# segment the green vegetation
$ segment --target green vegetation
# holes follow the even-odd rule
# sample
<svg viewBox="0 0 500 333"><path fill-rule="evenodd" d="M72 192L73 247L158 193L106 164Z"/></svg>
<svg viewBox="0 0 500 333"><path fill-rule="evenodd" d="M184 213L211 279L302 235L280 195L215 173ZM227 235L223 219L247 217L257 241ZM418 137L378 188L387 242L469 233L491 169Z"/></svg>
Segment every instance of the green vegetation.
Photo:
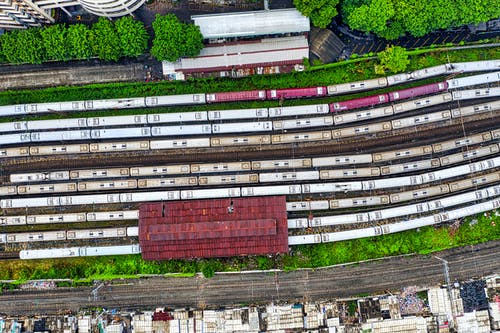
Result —
<svg viewBox="0 0 500 333"><path fill-rule="evenodd" d="M407 33L419 37L438 29L445 29L473 23L475 24L500 17L500 7L495 0L434 0L430 1L408 0L343 0L341 4L342 19L353 29L368 32L372 32L381 37L388 39L395 39Z"/></svg>
<svg viewBox="0 0 500 333"><path fill-rule="evenodd" d="M376 66L375 71L379 74L383 74L387 71L394 73L404 72L409 64L408 54L405 48L397 46L388 46L385 50L379 53L378 56L380 61L380 65Z"/></svg>
<svg viewBox="0 0 500 333"><path fill-rule="evenodd" d="M34 28L8 32L0 36L0 60L16 64L24 63L39 64L45 61L65 61L71 59L86 59L96 56L103 60L110 60L115 61L124 56L136 57L144 53L146 49L149 37L142 22L134 20L130 17L122 17L114 23L104 18L100 18L90 29L82 24L77 24L67 27L63 25L54 25L43 28Z"/></svg>
<svg viewBox="0 0 500 333"><path fill-rule="evenodd" d="M298 11L300 11L304 16L309 17L311 21L314 26L322 28L326 28L330 24L332 20L338 13L336 8L340 0L294 0L293 2Z"/></svg>
<svg viewBox="0 0 500 333"><path fill-rule="evenodd" d="M199 29L199 27L193 24L185 24L179 21L177 17L173 14L169 14L164 16L157 14L153 26L155 36L151 50L151 54L158 60L176 61L179 57L193 57L198 55L203 47L203 37Z"/></svg>
<svg viewBox="0 0 500 333"><path fill-rule="evenodd" d="M201 272L208 278L218 271L235 271L257 269L271 269L276 268L288 270L311 267L320 267L396 255L416 253L425 254L454 247L480 243L500 238L500 216L493 212L466 219L460 226L426 227L416 230L370 238L341 242L293 247L293 253L285 255L271 256L243 257L224 259L209 259L192 261L186 260L173 260L162 262L150 262L142 260L140 255L83 258L31 261L12 260L4 261L0 276L0 280L17 280L17 283L30 279L72 279L77 283L85 283L95 279L103 280L138 277L142 275L157 274L182 273L176 276L191 276L197 272Z"/></svg>

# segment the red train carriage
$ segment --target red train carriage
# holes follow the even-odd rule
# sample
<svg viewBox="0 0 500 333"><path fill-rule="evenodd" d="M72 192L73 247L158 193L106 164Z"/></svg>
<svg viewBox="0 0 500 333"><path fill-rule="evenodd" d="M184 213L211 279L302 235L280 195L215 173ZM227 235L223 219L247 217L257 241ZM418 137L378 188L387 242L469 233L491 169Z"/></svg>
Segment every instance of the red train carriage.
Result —
<svg viewBox="0 0 500 333"><path fill-rule="evenodd" d="M299 98L316 97L327 96L327 88L323 86L317 86L319 87L295 88L281 89L271 90L267 90L267 100L275 100L285 98L283 99L294 98Z"/></svg>
<svg viewBox="0 0 500 333"><path fill-rule="evenodd" d="M266 90L249 90L251 91L227 92L222 92L216 93L206 94L206 102L209 103L230 102L241 101L264 100L266 99Z"/></svg>
<svg viewBox="0 0 500 333"><path fill-rule="evenodd" d="M356 109L366 107L370 107L372 106L389 102L388 94L384 93L384 94L375 95L354 99L341 102L331 103L330 106L330 112L335 112Z"/></svg>
<svg viewBox="0 0 500 333"><path fill-rule="evenodd" d="M422 96L436 93L446 91L448 87L448 83L445 81L442 82L429 84L410 88L396 91L388 93L390 101L394 101Z"/></svg>

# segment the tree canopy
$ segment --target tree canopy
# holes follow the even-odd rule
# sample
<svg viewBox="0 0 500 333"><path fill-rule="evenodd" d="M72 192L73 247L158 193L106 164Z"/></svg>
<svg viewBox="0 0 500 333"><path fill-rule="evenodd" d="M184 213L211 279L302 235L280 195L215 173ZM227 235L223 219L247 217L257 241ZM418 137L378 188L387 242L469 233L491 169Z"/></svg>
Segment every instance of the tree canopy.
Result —
<svg viewBox="0 0 500 333"><path fill-rule="evenodd" d="M395 39L407 33L419 37L438 29L444 29L467 24L483 22L500 16L500 7L495 0L431 0L427 1L415 0L343 0L342 5L342 12L343 20L353 29L374 33L388 39Z"/></svg>
<svg viewBox="0 0 500 333"><path fill-rule="evenodd" d="M81 24L76 24L68 26L70 27L67 30L67 38L69 57L73 59L85 59L90 58L93 54L90 42L90 30L85 25Z"/></svg>
<svg viewBox="0 0 500 333"><path fill-rule="evenodd" d="M336 6L337 6L340 0L294 0L293 2L295 7L305 16L309 17L313 25L322 28L326 28L331 22L334 17L338 14Z"/></svg>
<svg viewBox="0 0 500 333"><path fill-rule="evenodd" d="M115 61L119 59L122 53L120 45L120 41L118 35L114 26L112 22L104 17L100 17L97 23L93 24L90 34L91 46L95 55L97 55L100 59L104 60Z"/></svg>
<svg viewBox="0 0 500 333"><path fill-rule="evenodd" d="M153 45L151 49L151 54L160 61L165 60L173 62L184 56L189 57L193 57L198 55L203 47L203 37L198 26L191 24L185 24L179 21L177 17L173 14L169 14L164 16L157 14L153 26L155 36L153 41Z"/></svg>
<svg viewBox="0 0 500 333"><path fill-rule="evenodd" d="M116 31L118 35L120 42L122 52L123 56L132 57L136 57L144 53L147 48L149 36L145 29L144 24L140 21L135 20L130 16L124 16L115 22Z"/></svg>
<svg viewBox="0 0 500 333"><path fill-rule="evenodd" d="M391 72L396 73L405 71L410 62L406 49L402 47L396 46L389 46L383 51L378 53L380 63L377 72L383 74L387 69Z"/></svg>

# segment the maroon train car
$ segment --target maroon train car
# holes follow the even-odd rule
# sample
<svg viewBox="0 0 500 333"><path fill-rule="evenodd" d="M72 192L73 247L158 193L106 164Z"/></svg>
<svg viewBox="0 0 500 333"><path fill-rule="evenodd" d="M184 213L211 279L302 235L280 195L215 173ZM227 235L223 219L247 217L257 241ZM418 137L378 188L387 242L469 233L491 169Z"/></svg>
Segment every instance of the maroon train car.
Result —
<svg viewBox="0 0 500 333"><path fill-rule="evenodd" d="M206 102L209 103L230 102L237 101L266 100L266 90L249 90L251 91L227 92L223 92L206 94Z"/></svg>
<svg viewBox="0 0 500 333"><path fill-rule="evenodd" d="M340 111L356 109L390 102L389 101L388 94L385 93L383 94L374 95L361 98L354 99L341 102L331 103L330 106L330 112L336 112Z"/></svg>
<svg viewBox="0 0 500 333"><path fill-rule="evenodd" d="M394 101L422 96L436 93L446 91L448 87L448 83L445 81L442 82L429 84L410 88L396 91L388 93L390 101Z"/></svg>
<svg viewBox="0 0 500 333"><path fill-rule="evenodd" d="M267 90L267 100L275 100L283 98L287 99L292 98L319 97L327 95L327 88L324 86L317 86L319 87L297 88L280 89L272 90Z"/></svg>

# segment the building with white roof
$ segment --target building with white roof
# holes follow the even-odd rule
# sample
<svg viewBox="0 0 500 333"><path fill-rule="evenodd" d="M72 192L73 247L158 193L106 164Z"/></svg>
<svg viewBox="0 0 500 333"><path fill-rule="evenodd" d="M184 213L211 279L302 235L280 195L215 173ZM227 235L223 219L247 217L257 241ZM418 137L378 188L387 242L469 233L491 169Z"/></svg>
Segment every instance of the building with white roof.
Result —
<svg viewBox="0 0 500 333"><path fill-rule="evenodd" d="M309 32L310 28L309 19L294 8L289 9L269 10L229 13L190 16L195 25L199 26L201 32L205 39L218 39L240 37L248 37L297 33L304 33Z"/></svg>

